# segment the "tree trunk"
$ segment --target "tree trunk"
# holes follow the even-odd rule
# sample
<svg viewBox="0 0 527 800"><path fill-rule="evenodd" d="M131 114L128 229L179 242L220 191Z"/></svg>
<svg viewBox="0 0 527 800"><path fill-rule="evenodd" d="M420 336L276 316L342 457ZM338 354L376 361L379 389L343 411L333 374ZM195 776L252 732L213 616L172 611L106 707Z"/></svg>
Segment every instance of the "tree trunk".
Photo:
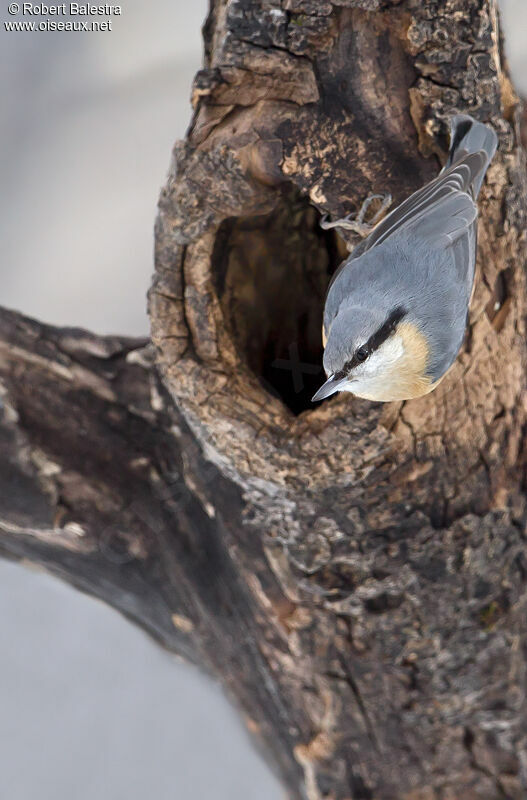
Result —
<svg viewBox="0 0 527 800"><path fill-rule="evenodd" d="M156 272L149 298L154 348L149 344L45 327L4 311L0 319L0 376L2 385L0 550L4 555L37 563L117 607L162 642L221 680L294 800L524 800L527 795L527 513L524 492L526 402L525 389L525 164L520 137L521 110L508 78L493 0L214 0L205 29L205 65L193 85L194 116L186 140L177 144L156 227ZM477 284L462 354L438 389L420 400L380 405L342 395L313 408L308 400L322 378L321 315L328 278L347 252L341 239L319 227L320 214L355 214L369 195L391 193L395 204L436 174L446 155L449 116L465 110L496 127L501 143L481 195Z"/></svg>

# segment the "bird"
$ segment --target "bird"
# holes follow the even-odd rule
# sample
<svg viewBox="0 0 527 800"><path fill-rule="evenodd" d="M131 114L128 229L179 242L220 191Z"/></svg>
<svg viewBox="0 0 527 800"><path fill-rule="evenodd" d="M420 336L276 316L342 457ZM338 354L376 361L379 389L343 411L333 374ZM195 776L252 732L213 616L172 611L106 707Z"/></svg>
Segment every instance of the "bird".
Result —
<svg viewBox="0 0 527 800"><path fill-rule="evenodd" d="M358 397L379 402L402 401L420 397L435 389L455 361L464 340L474 283L477 237L477 198L488 167L497 149L498 137L491 127L465 114L457 114L450 119L450 147L446 164L436 178L414 193L382 219L339 267L330 282L326 295L323 318L323 365L327 379L311 399L319 402L337 392L350 392Z"/></svg>

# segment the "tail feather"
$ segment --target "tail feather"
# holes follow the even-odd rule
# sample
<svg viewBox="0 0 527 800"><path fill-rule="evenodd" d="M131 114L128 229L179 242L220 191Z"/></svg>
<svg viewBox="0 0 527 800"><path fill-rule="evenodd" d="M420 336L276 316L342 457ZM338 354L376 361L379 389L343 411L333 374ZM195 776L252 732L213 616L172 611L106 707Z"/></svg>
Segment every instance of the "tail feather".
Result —
<svg viewBox="0 0 527 800"><path fill-rule="evenodd" d="M451 142L449 156L444 169L447 169L472 153L482 153L485 157L481 161L479 166L474 172L471 182L471 187L474 198L478 195L488 167L497 149L498 139L496 133L489 126L477 121L469 115L456 115L450 120L451 132Z"/></svg>

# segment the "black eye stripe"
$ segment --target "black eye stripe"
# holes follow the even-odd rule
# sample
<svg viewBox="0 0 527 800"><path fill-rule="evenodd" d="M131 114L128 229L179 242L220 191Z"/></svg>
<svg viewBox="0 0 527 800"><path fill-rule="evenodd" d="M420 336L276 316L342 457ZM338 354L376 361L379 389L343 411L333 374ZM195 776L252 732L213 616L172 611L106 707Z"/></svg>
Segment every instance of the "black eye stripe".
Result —
<svg viewBox="0 0 527 800"><path fill-rule="evenodd" d="M368 341L367 346L370 351L371 352L379 347L394 331L398 323L407 313L401 306L393 310L388 318L381 326L376 333L372 335Z"/></svg>
<svg viewBox="0 0 527 800"><path fill-rule="evenodd" d="M369 338L367 342L356 350L352 358L345 363L342 369L336 373L334 377L338 379L344 378L350 371L359 364L364 362L369 355L381 346L394 331L398 323L407 313L403 307L396 307L390 314L386 320L374 334ZM361 357L358 357L360 351ZM365 357L362 357L365 352Z"/></svg>

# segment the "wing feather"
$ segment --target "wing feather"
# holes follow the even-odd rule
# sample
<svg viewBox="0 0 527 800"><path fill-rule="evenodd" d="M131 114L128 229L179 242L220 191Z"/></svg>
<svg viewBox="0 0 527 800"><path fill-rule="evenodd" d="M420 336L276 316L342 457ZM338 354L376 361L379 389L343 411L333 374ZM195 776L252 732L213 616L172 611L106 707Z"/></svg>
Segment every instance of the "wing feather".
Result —
<svg viewBox="0 0 527 800"><path fill-rule="evenodd" d="M443 196L434 203L434 211L431 215L424 210L411 220L411 226L416 228L416 235L427 240L432 245L438 245L447 246L454 243L459 237L466 235L477 217L477 209L475 203L469 195L463 192L456 192Z"/></svg>

